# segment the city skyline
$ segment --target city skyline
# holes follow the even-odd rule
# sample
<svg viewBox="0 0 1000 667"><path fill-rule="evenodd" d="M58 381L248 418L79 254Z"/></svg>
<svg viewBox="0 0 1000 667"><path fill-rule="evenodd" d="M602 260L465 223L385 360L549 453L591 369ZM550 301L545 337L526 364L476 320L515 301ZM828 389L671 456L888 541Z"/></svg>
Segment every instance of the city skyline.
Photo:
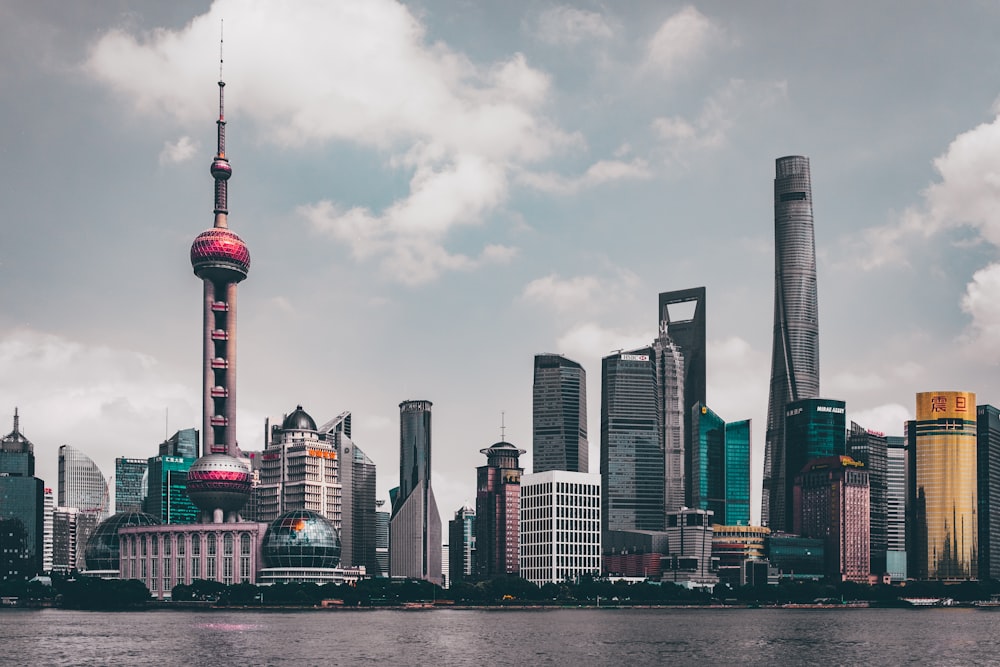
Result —
<svg viewBox="0 0 1000 667"><path fill-rule="evenodd" d="M481 443L496 440L502 411L510 442L531 443L531 366L533 355L550 350L576 360L588 371L588 433L599 433L600 359L613 350L645 346L657 333L649 311L658 293L704 285L712 306L707 325L707 405L730 420L753 419L754 517L758 511L770 348L773 273L772 164L784 154L811 158L822 334L823 396L846 401L849 421L896 436L914 415L913 394L942 387L976 392L980 403L1000 404L998 313L996 194L988 183L1000 134L996 103L1000 84L982 63L996 60L998 9L984 6L805 7L790 16L780 4L640 3L623 10L585 3L468 8L453 2L372 3L364 17L335 2L249 9L231 1L58 6L15 1L0 8L0 75L10 91L0 103L0 122L11 138L1 163L9 192L0 204L6 253L0 262L6 299L0 319L0 399L8 414L17 406L35 450L38 476L55 487L58 446L71 444L110 474L117 456L148 458L171 432L200 425L198 307L183 255L208 218L202 161L213 145L206 91L217 79L218 19L226 19L226 76L239 185L231 194L240 234L254 249L255 280L241 288L239 445L245 450L261 450L263 421L300 402L323 414L352 411L356 441L379 467L378 496L386 499L398 461L396 405L407 396L425 396L436 404L434 492L447 513L473 498L468 472L479 464ZM590 471L596 471L598 438L590 437ZM292 372L296 384L274 381Z"/></svg>

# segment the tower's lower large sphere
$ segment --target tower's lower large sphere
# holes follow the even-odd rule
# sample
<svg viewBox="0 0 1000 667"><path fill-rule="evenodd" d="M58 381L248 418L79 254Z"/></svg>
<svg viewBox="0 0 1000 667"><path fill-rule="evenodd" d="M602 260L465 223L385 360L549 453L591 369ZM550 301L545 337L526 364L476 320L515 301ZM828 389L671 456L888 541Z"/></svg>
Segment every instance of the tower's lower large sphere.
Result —
<svg viewBox="0 0 1000 667"><path fill-rule="evenodd" d="M203 512L213 512L218 509L225 513L238 512L246 503L251 493L252 481L252 474L240 460L226 454L208 454L198 459L188 471L186 488L191 501Z"/></svg>

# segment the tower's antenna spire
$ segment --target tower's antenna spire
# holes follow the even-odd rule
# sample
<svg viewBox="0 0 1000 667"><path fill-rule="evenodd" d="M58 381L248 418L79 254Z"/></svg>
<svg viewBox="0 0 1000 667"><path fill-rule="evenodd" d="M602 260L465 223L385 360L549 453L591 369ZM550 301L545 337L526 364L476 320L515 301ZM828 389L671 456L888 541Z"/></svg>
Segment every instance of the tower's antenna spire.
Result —
<svg viewBox="0 0 1000 667"><path fill-rule="evenodd" d="M227 221L228 207L227 197L228 193L227 182L232 174L232 170L225 153L224 83L223 76L223 27L220 21L220 56L219 60L220 72L218 84L219 88L219 117L217 121L217 153L211 167L211 171L215 181L215 227L224 228L228 227Z"/></svg>
<svg viewBox="0 0 1000 667"><path fill-rule="evenodd" d="M221 81L223 78L223 54L224 32L224 20L220 19L220 71L219 80Z"/></svg>
<svg viewBox="0 0 1000 667"><path fill-rule="evenodd" d="M19 408L15 407L14 414L13 426L13 430L15 435L19 432L19 422L18 409Z"/></svg>
<svg viewBox="0 0 1000 667"><path fill-rule="evenodd" d="M505 415L504 411L501 411L501 441L505 441L505 430L504 417Z"/></svg>

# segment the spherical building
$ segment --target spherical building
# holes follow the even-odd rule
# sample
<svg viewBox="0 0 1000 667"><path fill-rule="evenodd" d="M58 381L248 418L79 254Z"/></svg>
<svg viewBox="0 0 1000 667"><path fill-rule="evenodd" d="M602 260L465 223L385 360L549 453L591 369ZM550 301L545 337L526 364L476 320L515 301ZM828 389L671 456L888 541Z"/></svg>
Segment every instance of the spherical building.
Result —
<svg viewBox="0 0 1000 667"><path fill-rule="evenodd" d="M101 522L94 530L87 542L85 550L86 567L88 571L118 571L119 567L120 546L119 529L126 527L159 525L161 521L154 516L141 512L120 512Z"/></svg>
<svg viewBox="0 0 1000 667"><path fill-rule="evenodd" d="M202 512L204 521L219 523L225 520L230 523L248 501L252 486L252 473L240 460L226 454L208 454L198 459L187 472L187 491L191 500Z"/></svg>
<svg viewBox="0 0 1000 667"><path fill-rule="evenodd" d="M263 556L266 566L270 568L335 568L340 564L341 544L339 532L332 523L318 513L307 510L292 510L281 515L271 523L265 534L263 542Z"/></svg>

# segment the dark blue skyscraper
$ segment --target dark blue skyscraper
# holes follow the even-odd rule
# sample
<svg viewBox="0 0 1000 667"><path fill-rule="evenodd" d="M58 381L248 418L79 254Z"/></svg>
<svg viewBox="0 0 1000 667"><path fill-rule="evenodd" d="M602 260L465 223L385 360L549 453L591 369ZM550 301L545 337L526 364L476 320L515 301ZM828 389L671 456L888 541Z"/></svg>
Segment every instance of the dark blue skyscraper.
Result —
<svg viewBox="0 0 1000 667"><path fill-rule="evenodd" d="M34 476L35 468L33 444L24 437L19 428L19 418L15 408L13 431L0 439L0 581L28 579L41 570L43 549L44 487L43 481Z"/></svg>
<svg viewBox="0 0 1000 667"><path fill-rule="evenodd" d="M533 469L535 473L553 470L588 472L588 449L586 387L586 373L580 364L557 354L537 354L534 360L533 395Z"/></svg>
<svg viewBox="0 0 1000 667"><path fill-rule="evenodd" d="M659 426L655 355L651 347L623 353L616 353L602 360L601 440L602 518L602 532L628 530L647 530L662 531L664 527L665 458Z"/></svg>
<svg viewBox="0 0 1000 667"><path fill-rule="evenodd" d="M707 404L706 357L706 290L704 286L693 288L659 293L659 324L661 330L677 347L683 362L682 406L683 422L682 442L683 456L684 499L687 504L691 502L692 457L695 432L691 422L692 408L696 403ZM668 505L668 510L679 509Z"/></svg>
<svg viewBox="0 0 1000 667"><path fill-rule="evenodd" d="M977 409L977 451L978 505L979 567L978 571L980 579L1000 580L1000 410L991 405L979 405Z"/></svg>
<svg viewBox="0 0 1000 667"><path fill-rule="evenodd" d="M423 400L401 402L400 406L400 485L391 491L392 513L390 520L390 576L423 579L439 584L442 580L442 534L441 521L431 485L431 402Z"/></svg>
<svg viewBox="0 0 1000 667"><path fill-rule="evenodd" d="M789 156L776 159L776 177L774 181L775 283L772 365L766 431L761 522L775 530L790 530L792 514L787 491L797 471L787 469L785 426L785 407L790 402L819 396L819 346L816 268L810 167L809 159L802 156Z"/></svg>

